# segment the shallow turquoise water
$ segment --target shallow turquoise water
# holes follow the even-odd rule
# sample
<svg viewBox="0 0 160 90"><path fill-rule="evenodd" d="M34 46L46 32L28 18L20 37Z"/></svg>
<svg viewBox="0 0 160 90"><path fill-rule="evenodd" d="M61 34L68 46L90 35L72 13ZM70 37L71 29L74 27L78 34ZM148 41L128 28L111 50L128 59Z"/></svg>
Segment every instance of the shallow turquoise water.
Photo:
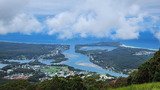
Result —
<svg viewBox="0 0 160 90"><path fill-rule="evenodd" d="M86 50L84 51L91 50L104 50L111 51L117 48L118 47L105 46L85 46L79 49L82 50Z"/></svg>

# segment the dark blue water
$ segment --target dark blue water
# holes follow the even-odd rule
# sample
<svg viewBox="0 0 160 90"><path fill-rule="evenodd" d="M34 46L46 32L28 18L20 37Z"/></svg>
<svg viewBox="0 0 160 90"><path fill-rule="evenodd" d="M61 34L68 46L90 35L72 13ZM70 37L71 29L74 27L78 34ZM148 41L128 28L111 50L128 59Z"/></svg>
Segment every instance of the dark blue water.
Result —
<svg viewBox="0 0 160 90"><path fill-rule="evenodd" d="M121 42L126 45L138 47L147 48L154 49L158 49L160 47L160 43L158 39L153 36L150 32L146 32L144 33L140 33L140 35L139 39L130 40L122 41Z"/></svg>
<svg viewBox="0 0 160 90"><path fill-rule="evenodd" d="M96 38L92 37L86 38L80 38L68 39L64 40L66 39L61 40L56 38L56 35L51 35L51 36L43 34L39 34L25 35L14 33L16 34L0 35L0 41L6 41L19 42L36 43L52 43L69 44L77 44L88 43L105 42L120 42L126 45L139 47L148 48L158 49L160 46L159 41L149 32L143 32L145 33L140 33L140 35L139 39L127 40L113 40L109 38Z"/></svg>

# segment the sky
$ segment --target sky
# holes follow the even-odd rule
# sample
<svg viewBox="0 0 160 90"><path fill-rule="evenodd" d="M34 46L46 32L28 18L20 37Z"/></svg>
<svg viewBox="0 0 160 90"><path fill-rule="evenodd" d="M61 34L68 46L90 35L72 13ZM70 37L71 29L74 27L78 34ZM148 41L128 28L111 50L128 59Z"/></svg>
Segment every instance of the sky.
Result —
<svg viewBox="0 0 160 90"><path fill-rule="evenodd" d="M31 36L35 35L55 38L59 40L71 40L76 38L80 38L88 40L88 38L94 39L99 39L104 40L102 39L117 40L137 40L141 38L141 37L145 38L145 34L147 40L153 40L152 38L160 40L160 0L0 0L0 39L5 38L8 36L16 34L16 36Z"/></svg>

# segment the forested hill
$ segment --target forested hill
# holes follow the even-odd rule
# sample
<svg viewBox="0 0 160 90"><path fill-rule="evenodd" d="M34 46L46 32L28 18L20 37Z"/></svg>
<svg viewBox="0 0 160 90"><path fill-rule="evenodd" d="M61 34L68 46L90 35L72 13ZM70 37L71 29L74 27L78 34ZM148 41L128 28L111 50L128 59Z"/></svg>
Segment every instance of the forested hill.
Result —
<svg viewBox="0 0 160 90"><path fill-rule="evenodd" d="M0 42L0 60L7 59L21 60L22 59L35 59L40 58L49 59L47 58L54 59L56 61L61 61L66 60L64 55L61 53L65 50L68 50L69 49L69 45L52 44L35 44L21 43L5 42Z"/></svg>
<svg viewBox="0 0 160 90"><path fill-rule="evenodd" d="M133 72L129 77L130 84L131 83L142 83L155 82L159 82L160 80L160 49L159 51L155 53L153 57L149 60L147 61L143 64L139 66L138 70Z"/></svg>

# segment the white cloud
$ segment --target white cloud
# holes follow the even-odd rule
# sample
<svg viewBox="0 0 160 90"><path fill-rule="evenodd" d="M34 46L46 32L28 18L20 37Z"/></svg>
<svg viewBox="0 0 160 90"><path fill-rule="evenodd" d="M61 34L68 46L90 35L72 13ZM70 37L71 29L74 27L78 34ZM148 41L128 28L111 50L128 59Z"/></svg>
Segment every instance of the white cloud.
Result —
<svg viewBox="0 0 160 90"><path fill-rule="evenodd" d="M27 0L30 1L28 5L27 5L25 9L27 13L29 12L36 15L54 15L61 12L68 10L72 8L78 3L83 0Z"/></svg>
<svg viewBox="0 0 160 90"><path fill-rule="evenodd" d="M4 20L4 21L12 19L12 18L18 14L19 13L24 11L21 11L27 3L27 0L22 0L24 1L20 0L0 0L0 20Z"/></svg>
<svg viewBox="0 0 160 90"><path fill-rule="evenodd" d="M20 14L14 17L14 18L7 22L5 22L1 21L0 24L0 34L14 33L18 33L16 32L26 34L30 34L34 32L34 33L38 33L41 32L42 28L42 27L41 23L36 20L38 19L36 19L32 16L31 16L24 14Z"/></svg>
<svg viewBox="0 0 160 90"><path fill-rule="evenodd" d="M100 0L102 1L96 0L84 0L84 2L80 4L77 5L77 6L66 12L61 12L63 13L58 14L54 17L48 18L47 23L50 28L50 34L59 34L60 38L71 38L78 35L78 36L85 37L89 36L100 37L108 37L124 39L131 39L138 38L139 34L139 27L138 23L141 22L143 22L143 17L145 16L143 11L140 11L140 6L137 5L131 1L126 0L122 1L118 0L112 1L114 0ZM125 18L128 16L132 16L134 18L127 19ZM112 28L117 28L113 30ZM115 32L114 33L114 34L111 33Z"/></svg>
<svg viewBox="0 0 160 90"><path fill-rule="evenodd" d="M0 34L15 33L17 32L25 34L37 33L41 33L42 32L51 35L58 35L58 38L65 39L63 38L86 37L110 38L115 39L134 39L138 38L140 34L138 33L143 32L146 30L150 30L157 38L159 38L159 34L154 33L158 30L144 29L146 28L150 28L154 27L148 24L146 26L145 24L141 25L140 23L144 23L145 22L144 17L158 17L160 13L160 1L158 0L77 0L22 0L0 0ZM47 18L44 22L40 22L34 17L38 15L45 15L52 16ZM43 28L45 25L45 32Z"/></svg>
<svg viewBox="0 0 160 90"><path fill-rule="evenodd" d="M24 6L27 5L28 1L26 0L13 0L15 1L11 0L0 0L0 34L17 33L29 34L33 33L37 33L41 31L42 30L42 26L40 22L34 17L32 15L24 14L23 11Z"/></svg>

